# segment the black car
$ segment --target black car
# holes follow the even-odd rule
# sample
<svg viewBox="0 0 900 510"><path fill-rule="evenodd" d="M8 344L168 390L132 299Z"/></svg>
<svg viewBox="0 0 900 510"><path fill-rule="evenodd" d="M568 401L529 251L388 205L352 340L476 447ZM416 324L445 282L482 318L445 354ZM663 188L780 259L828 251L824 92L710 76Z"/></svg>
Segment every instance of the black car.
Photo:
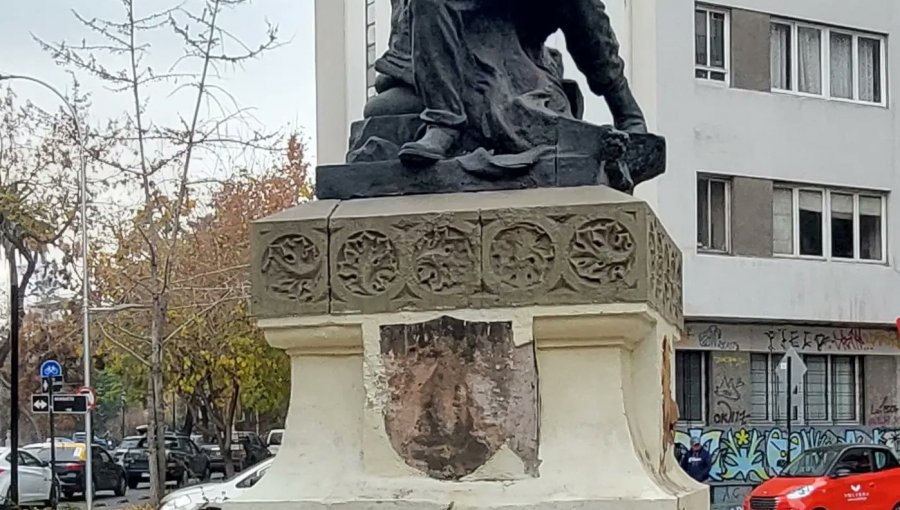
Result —
<svg viewBox="0 0 900 510"><path fill-rule="evenodd" d="M165 435L166 481L174 481L178 487L184 486L192 479L209 480L211 473L210 461L207 455L201 451L189 437L174 435ZM135 489L140 482L149 482L149 457L147 445L147 438L141 438L135 447L130 449L125 453L123 462L126 473L128 486Z"/></svg>
<svg viewBox="0 0 900 510"><path fill-rule="evenodd" d="M54 469L60 484L60 493L67 499L71 499L76 494L85 494L86 450L85 445L80 443L61 443L56 444L55 454L56 458ZM101 491L113 491L116 496L123 496L127 493L126 474L122 466L115 461L110 453L103 447L99 445L92 445L92 489L94 493ZM49 462L51 457L50 444L28 446L25 449L43 461Z"/></svg>
<svg viewBox="0 0 900 510"><path fill-rule="evenodd" d="M114 451L114 457L117 462L124 465L124 459L125 455L129 450L138 446L140 442L146 436L129 436L122 439L122 441Z"/></svg>
<svg viewBox="0 0 900 510"><path fill-rule="evenodd" d="M237 431L232 436L231 453L234 471L239 472L268 458L271 454L263 441L256 433ZM212 472L226 474L224 457L218 444L207 443L200 446L210 459Z"/></svg>

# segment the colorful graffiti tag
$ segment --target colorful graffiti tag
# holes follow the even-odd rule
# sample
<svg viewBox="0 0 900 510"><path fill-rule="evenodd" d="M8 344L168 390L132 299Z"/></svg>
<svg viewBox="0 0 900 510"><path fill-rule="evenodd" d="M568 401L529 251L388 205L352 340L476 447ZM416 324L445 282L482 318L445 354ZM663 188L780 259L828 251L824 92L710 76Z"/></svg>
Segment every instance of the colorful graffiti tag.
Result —
<svg viewBox="0 0 900 510"><path fill-rule="evenodd" d="M742 482L750 484L758 484L778 474L785 465L789 443L792 459L809 448L841 443L860 444L880 444L890 446L896 451L900 451L900 428L840 427L829 428L807 427L794 429L789 439L785 429L774 427L742 427L738 428L693 428L679 430L676 434L676 443L686 448L692 438L699 438L701 443L712 455L713 467L710 474L712 482Z"/></svg>

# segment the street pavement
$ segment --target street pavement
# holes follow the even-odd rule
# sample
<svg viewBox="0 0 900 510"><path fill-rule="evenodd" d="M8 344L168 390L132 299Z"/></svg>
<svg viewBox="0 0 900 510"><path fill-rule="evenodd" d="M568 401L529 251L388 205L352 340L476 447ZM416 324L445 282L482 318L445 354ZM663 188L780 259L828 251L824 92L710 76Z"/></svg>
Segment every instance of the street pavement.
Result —
<svg viewBox="0 0 900 510"><path fill-rule="evenodd" d="M93 506L95 509L114 510L119 510L135 506L146 505L149 499L149 486L145 485L141 485L136 489L129 489L124 497L118 497L109 492L101 492L95 497ZM77 497L75 501L64 501L60 503L60 510L69 508L82 510L87 508L83 500Z"/></svg>

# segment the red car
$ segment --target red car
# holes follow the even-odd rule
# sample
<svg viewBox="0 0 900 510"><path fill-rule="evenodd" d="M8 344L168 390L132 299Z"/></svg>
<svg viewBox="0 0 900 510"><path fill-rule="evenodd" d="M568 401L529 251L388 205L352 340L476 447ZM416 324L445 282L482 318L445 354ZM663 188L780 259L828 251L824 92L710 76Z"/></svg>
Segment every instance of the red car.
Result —
<svg viewBox="0 0 900 510"><path fill-rule="evenodd" d="M882 446L842 444L806 450L777 477L764 483L751 492L744 504L744 510L900 510L900 464L892 451Z"/></svg>

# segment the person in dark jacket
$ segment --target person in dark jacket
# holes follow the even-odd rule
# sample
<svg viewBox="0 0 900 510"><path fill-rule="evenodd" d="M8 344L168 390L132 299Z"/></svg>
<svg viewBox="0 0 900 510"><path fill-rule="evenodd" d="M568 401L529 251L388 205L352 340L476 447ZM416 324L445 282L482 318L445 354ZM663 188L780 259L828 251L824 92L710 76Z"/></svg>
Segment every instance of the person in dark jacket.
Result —
<svg viewBox="0 0 900 510"><path fill-rule="evenodd" d="M691 438L691 448L683 456L680 463L681 467L689 476L702 483L708 481L711 468L711 456L701 444L699 438Z"/></svg>

